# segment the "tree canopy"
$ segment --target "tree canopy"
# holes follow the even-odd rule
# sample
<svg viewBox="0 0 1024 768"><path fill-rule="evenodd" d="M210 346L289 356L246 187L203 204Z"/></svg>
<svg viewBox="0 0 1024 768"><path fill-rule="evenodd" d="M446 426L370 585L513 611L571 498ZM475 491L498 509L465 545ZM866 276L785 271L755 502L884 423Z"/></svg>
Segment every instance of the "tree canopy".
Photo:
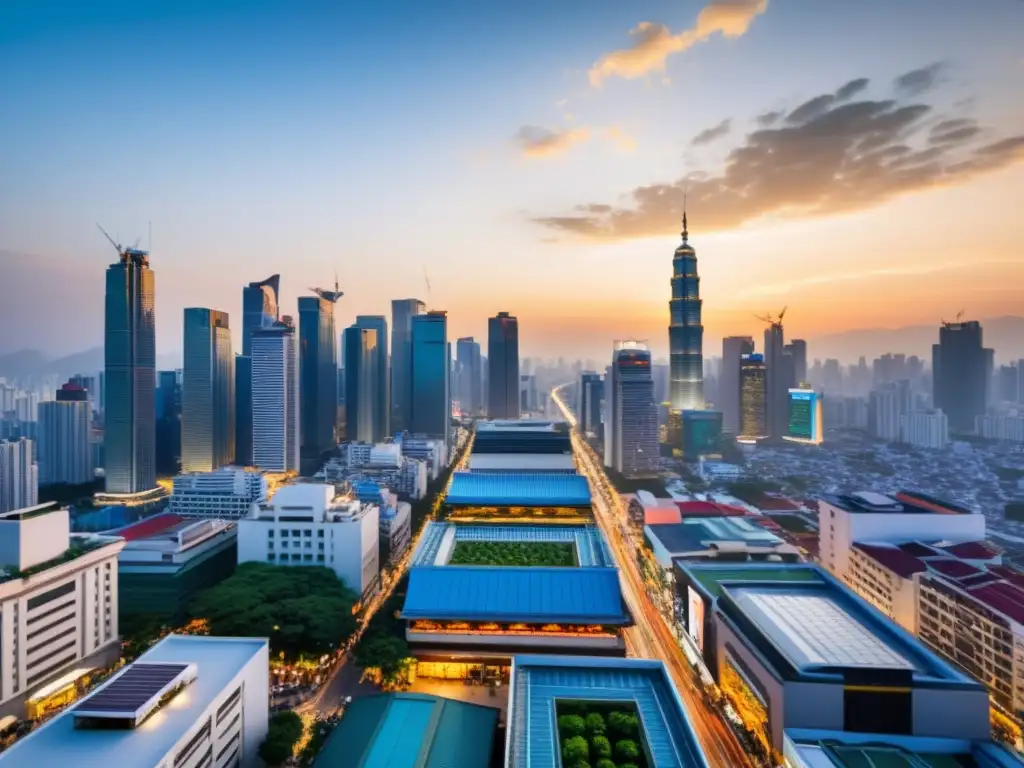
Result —
<svg viewBox="0 0 1024 768"><path fill-rule="evenodd" d="M331 652L356 629L357 622L351 611L358 597L348 590L333 571L322 567L284 567L255 562L240 564L234 575L214 587L199 594L190 607L191 616L206 619L212 636L265 636L270 638L272 654L283 652L287 658Z"/></svg>
<svg viewBox="0 0 1024 768"><path fill-rule="evenodd" d="M267 736L258 749L259 755L268 766L278 766L282 764L293 755L295 746L303 734L303 725L300 717L294 711L285 711L274 714L270 719Z"/></svg>

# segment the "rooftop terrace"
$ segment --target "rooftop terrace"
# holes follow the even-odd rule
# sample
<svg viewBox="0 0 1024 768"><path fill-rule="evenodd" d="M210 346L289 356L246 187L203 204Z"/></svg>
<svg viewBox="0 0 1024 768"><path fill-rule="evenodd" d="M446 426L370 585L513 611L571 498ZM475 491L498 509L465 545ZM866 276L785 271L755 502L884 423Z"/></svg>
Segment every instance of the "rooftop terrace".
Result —
<svg viewBox="0 0 1024 768"><path fill-rule="evenodd" d="M195 665L196 677L187 688L187 694L179 696L139 727L131 729L75 729L75 709L64 712L13 745L0 758L4 768L39 768L43 766L73 766L77 768L109 768L126 765L126 756L131 755L130 765L159 766L170 751L192 728L214 700L246 665L259 653L266 653L267 640L254 638L223 638L170 635L142 655L138 661L145 664L178 663ZM118 682L115 676L75 707L87 712L92 700L101 700L105 690Z"/></svg>
<svg viewBox="0 0 1024 768"><path fill-rule="evenodd" d="M491 526L457 525L450 523L430 522L413 557L412 566L442 566L447 564L457 543L467 541L554 543L558 542L574 544L579 567L614 567L615 563L599 530L593 526L559 526L525 525Z"/></svg>
<svg viewBox="0 0 1024 768"><path fill-rule="evenodd" d="M506 768L559 768L561 764L556 722L556 702L568 700L590 700L631 702L637 709L653 766L674 766L678 768L704 768L708 766L675 688L662 663L654 660L545 656L516 656L513 661L512 689L510 694L508 734L506 750Z"/></svg>
<svg viewBox="0 0 1024 768"><path fill-rule="evenodd" d="M689 563L676 560L676 566L686 572L713 600L720 596L724 587L733 582L757 583L770 582L798 582L823 583L821 572L813 566L804 564L777 564L771 565L723 563Z"/></svg>
<svg viewBox="0 0 1024 768"><path fill-rule="evenodd" d="M867 514L932 514L965 515L973 514L970 509L948 502L942 501L921 493L906 491L901 491L891 496L869 491L862 491L847 494L825 495L821 498L836 507L850 513Z"/></svg>
<svg viewBox="0 0 1024 768"><path fill-rule="evenodd" d="M445 500L447 505L466 506L570 507L590 507L591 495L586 478L576 474L512 473L487 473L462 471L453 473L450 489Z"/></svg>

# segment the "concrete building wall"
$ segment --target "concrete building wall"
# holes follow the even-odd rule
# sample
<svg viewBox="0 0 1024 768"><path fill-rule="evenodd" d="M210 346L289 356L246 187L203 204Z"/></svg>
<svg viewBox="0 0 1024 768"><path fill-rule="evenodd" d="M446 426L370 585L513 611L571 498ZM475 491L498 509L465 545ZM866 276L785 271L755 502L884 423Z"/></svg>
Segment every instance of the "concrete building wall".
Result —
<svg viewBox="0 0 1024 768"><path fill-rule="evenodd" d="M912 694L913 720L913 734L917 736L956 738L985 741L991 738L991 727L989 719L989 703L988 694L984 689L956 691L948 689L915 688Z"/></svg>

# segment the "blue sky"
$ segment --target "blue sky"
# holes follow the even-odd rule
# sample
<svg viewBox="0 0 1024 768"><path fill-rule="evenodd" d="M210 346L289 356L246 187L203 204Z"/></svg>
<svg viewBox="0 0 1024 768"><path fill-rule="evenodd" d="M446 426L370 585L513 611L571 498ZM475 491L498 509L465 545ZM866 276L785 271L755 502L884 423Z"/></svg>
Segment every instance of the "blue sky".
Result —
<svg viewBox="0 0 1024 768"><path fill-rule="evenodd" d="M241 284L280 271L286 311L309 285L331 282L336 268L346 295L338 307L339 328L361 313L386 313L391 299L415 294L450 312L453 335L482 334L486 317L501 309L518 313L528 354L599 354L617 336L640 335L663 347L670 257L679 235L661 219L636 234L587 236L532 220L572 215L577 206L596 202L630 210L633 188L673 182L690 172L717 174L766 110L788 110L859 77L871 79L863 97L890 99L896 76L941 62L935 82L920 96L937 117L975 119L991 141L1024 134L1024 56L1019 49L1024 3L1019 0L874 0L858 3L763 0L742 35L714 35L666 58L665 70L592 84L587 72L602 56L630 45L629 30L644 21L664 24L674 34L694 27L705 2L575 0L484 3L463 1L354 3L212 2L15 2L0 9L0 257L6 264L0 300L10 313L35 313L28 327L0 336L0 350L31 346L62 354L101 340L103 268L112 255L94 221L129 242L153 229L153 262L158 284L158 346L163 353L180 349L182 307L210 306L239 316ZM935 266L936 224L953 205L974 234L972 257L991 266L970 278L972 316L1003 314L1024 297L1007 289L1023 258L1012 198L1024 190L1024 177L1016 154L986 172L904 190L893 198L880 191L853 211L773 214L701 233L701 201L691 203L691 236L700 253L709 337L738 331L767 301L807 308L789 312L798 333L928 321L950 292L962 300L964 275L938 275L911 307L883 316L850 313L850 293L874 290L869 273L877 273L879 291L922 284L921 274L961 269L957 260ZM528 125L575 138L560 152L528 157L514 137ZM718 141L693 147L694 135L729 118L732 129ZM52 306L31 300L58 275Z"/></svg>

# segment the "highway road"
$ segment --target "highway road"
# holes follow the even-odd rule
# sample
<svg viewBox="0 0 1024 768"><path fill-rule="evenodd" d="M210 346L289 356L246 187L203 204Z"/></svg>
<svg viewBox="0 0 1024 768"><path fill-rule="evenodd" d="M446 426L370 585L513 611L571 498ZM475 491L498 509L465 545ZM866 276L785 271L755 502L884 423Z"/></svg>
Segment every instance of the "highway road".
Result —
<svg viewBox="0 0 1024 768"><path fill-rule="evenodd" d="M748 768L754 765L731 730L718 713L706 704L691 665L648 594L632 548L621 532L628 515L620 496L611 486L602 462L578 432L575 417L561 398L558 387L551 392L552 399L572 428L572 441L580 472L586 476L590 484L596 521L606 537L619 566L622 592L636 624L626 630L627 651L634 656L662 660L674 680L695 731L710 765L716 768Z"/></svg>

